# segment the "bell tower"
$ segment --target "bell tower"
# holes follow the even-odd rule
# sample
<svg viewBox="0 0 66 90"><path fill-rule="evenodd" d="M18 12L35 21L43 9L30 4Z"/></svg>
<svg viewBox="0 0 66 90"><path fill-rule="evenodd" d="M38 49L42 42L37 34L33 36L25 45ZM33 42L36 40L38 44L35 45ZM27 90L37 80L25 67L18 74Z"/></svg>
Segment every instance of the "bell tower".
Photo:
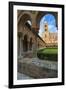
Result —
<svg viewBox="0 0 66 90"><path fill-rule="evenodd" d="M45 23L44 26L44 40L47 44L49 41L49 32L48 27L48 23Z"/></svg>
<svg viewBox="0 0 66 90"><path fill-rule="evenodd" d="M45 32L48 31L48 24L46 22L44 25Z"/></svg>

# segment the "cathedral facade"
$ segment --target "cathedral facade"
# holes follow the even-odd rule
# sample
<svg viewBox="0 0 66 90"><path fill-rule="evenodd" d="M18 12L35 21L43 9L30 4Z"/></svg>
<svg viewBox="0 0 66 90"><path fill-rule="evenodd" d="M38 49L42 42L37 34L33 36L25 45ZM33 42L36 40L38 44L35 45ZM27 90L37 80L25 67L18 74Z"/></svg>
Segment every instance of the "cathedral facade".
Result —
<svg viewBox="0 0 66 90"><path fill-rule="evenodd" d="M43 34L42 33L42 37L46 44L46 46L58 46L58 33L56 32L49 32L48 25L49 24L45 23L44 28L45 30Z"/></svg>

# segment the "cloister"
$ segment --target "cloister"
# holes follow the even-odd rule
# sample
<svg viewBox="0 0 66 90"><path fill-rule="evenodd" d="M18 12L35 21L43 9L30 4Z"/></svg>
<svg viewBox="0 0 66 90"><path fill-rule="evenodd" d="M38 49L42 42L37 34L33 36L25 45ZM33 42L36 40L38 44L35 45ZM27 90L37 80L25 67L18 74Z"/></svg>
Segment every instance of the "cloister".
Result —
<svg viewBox="0 0 66 90"><path fill-rule="evenodd" d="M18 10L17 13L17 28L18 30L17 31L18 35L17 33L18 43L18 57L20 57L27 53L31 54L33 51L43 47L46 47L46 44L42 38L38 35L40 26L40 21L42 17L48 13L54 15L54 16L56 20L56 25L58 29L58 24L57 26L58 22L57 19L58 21L57 17L58 19L57 15L58 16L56 12L48 12L44 11L46 12L40 11L28 11L24 10L26 11L20 10ZM28 20L29 22L30 20L31 24L29 24ZM35 52L36 54L36 51Z"/></svg>

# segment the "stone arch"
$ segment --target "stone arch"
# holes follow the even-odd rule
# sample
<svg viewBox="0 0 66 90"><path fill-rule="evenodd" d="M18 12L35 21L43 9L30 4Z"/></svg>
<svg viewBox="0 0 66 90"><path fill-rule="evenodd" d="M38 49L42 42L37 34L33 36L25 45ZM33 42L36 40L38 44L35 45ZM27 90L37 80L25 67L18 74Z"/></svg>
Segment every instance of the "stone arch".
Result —
<svg viewBox="0 0 66 90"><path fill-rule="evenodd" d="M22 12L18 18L18 26L20 23L24 25L27 20L30 20L32 23L32 18L30 13L28 12Z"/></svg>
<svg viewBox="0 0 66 90"><path fill-rule="evenodd" d="M27 28L31 29L31 26L27 23L28 19L31 23L32 21L31 15L27 12L23 13L21 13L21 15L19 19L18 20L18 28L17 26L18 30L19 31L23 31L25 27L29 27Z"/></svg>
<svg viewBox="0 0 66 90"><path fill-rule="evenodd" d="M40 22L42 17L48 14L50 14L54 16L56 21L56 26L58 29L58 13L56 12L49 12L45 11L42 11L38 12L38 13L36 17L36 24L38 28L40 28L39 25L40 27Z"/></svg>

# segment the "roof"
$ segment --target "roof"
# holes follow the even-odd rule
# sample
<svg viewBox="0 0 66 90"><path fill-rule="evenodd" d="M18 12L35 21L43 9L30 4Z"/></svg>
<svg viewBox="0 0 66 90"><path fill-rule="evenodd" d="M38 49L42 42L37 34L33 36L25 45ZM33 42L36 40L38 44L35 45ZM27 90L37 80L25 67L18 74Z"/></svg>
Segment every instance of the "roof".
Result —
<svg viewBox="0 0 66 90"><path fill-rule="evenodd" d="M29 30L33 31L31 32L33 33L38 37L45 43L43 39L39 36L35 30L31 29L31 27L26 21L25 25L29 28Z"/></svg>

